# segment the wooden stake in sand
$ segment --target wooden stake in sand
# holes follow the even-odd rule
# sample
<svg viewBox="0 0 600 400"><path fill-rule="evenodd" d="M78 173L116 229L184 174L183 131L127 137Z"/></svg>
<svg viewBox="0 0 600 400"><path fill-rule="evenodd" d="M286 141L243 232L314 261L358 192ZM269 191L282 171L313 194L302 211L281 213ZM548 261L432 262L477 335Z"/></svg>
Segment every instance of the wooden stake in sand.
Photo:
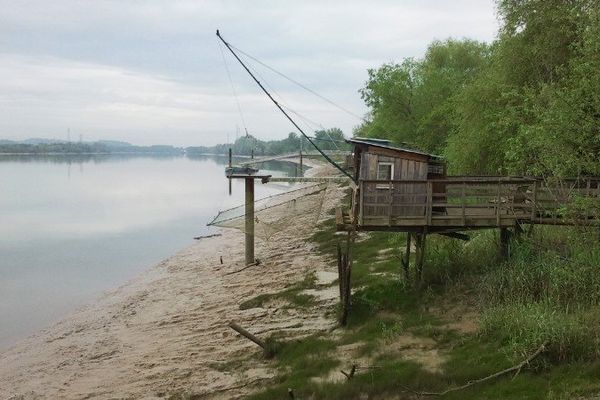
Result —
<svg viewBox="0 0 600 400"><path fill-rule="evenodd" d="M247 265L254 263L254 178L246 178L245 181L245 261Z"/></svg>

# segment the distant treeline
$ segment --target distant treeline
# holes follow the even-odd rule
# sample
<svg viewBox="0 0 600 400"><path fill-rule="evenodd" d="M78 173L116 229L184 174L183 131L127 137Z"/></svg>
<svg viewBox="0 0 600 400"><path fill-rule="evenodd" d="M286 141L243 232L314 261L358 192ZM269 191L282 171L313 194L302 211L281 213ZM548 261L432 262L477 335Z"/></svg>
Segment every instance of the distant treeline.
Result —
<svg viewBox="0 0 600 400"><path fill-rule="evenodd" d="M124 142L111 141L85 142L58 142L46 140L35 143L10 142L6 141L0 143L0 153L25 154L97 154L120 153L144 153L179 154L183 152L183 149L167 145L137 146Z"/></svg>
<svg viewBox="0 0 600 400"><path fill-rule="evenodd" d="M468 39L431 42L423 59L408 58L399 63L388 63L369 71L369 78L361 93L370 111L369 121L355 130L355 135L386 138L415 145L421 149L445 155L453 173L479 174L600 175L600 17L599 0L550 1L542 0L496 0L501 25L495 42L488 44Z"/></svg>
<svg viewBox="0 0 600 400"><path fill-rule="evenodd" d="M63 143L46 143L34 144L22 143L0 144L0 153L27 153L36 154L59 153L73 153L77 154L88 153L109 153L108 147L99 143L79 143L65 142Z"/></svg>
<svg viewBox="0 0 600 400"><path fill-rule="evenodd" d="M311 151L315 150L308 140L295 133L289 133L285 139L265 141L256 138L250 135L241 137L231 144L220 144L213 146L200 146L183 148L166 145L138 146L126 142L106 140L94 142L64 142L45 139L31 139L21 142L4 140L0 141L0 154L112 154L122 153L141 154L165 154L176 155L186 153L191 155L206 154L227 154L230 147L235 155L251 155L253 151L256 156L276 155L299 152L302 144L303 151ZM329 129L317 131L312 139L322 150L348 150L349 146L346 142L342 131L338 127Z"/></svg>
<svg viewBox="0 0 600 400"><path fill-rule="evenodd" d="M220 144L213 146L208 146L188 147L185 151L189 154L227 154L230 147L235 155L251 155L253 150L255 156L261 156L276 155L299 152L301 144L304 151L315 151L314 147L309 143L307 139L293 132L288 134L287 138L279 140L264 141L256 138L251 135L238 138L233 144ZM331 129L316 131L313 140L321 150L346 150L350 148L344 140L343 132L338 128L331 128Z"/></svg>

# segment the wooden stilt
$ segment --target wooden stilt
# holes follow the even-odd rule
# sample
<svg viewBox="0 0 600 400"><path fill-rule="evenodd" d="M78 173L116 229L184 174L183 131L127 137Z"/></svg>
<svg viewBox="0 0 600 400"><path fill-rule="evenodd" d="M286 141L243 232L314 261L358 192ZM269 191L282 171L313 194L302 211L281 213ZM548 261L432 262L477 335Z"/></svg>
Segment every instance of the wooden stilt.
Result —
<svg viewBox="0 0 600 400"><path fill-rule="evenodd" d="M530 223L528 228L526 232L527 237L532 237L534 233L534 228L535 224L534 223Z"/></svg>
<svg viewBox="0 0 600 400"><path fill-rule="evenodd" d="M340 303L343 304L344 294L344 290L343 267L343 256L341 247L339 242L338 241L337 248L337 254L338 276L338 281L339 289Z"/></svg>
<svg viewBox="0 0 600 400"><path fill-rule="evenodd" d="M515 236L518 236L524 233L524 230L522 226L519 222L516 222L514 229L514 232Z"/></svg>
<svg viewBox="0 0 600 400"><path fill-rule="evenodd" d="M401 262L403 269L405 280L408 283L410 278L409 275L410 252L411 248L411 238L412 236L410 232L407 233L406 245L406 249L402 259L401 258Z"/></svg>
<svg viewBox="0 0 600 400"><path fill-rule="evenodd" d="M501 260L507 260L509 256L509 243L510 233L508 229L509 228L500 228L500 235L499 252L499 256Z"/></svg>
<svg viewBox="0 0 600 400"><path fill-rule="evenodd" d="M254 249L254 177L245 178L245 260L247 266L255 262Z"/></svg>
<svg viewBox="0 0 600 400"><path fill-rule="evenodd" d="M340 324L346 326L351 302L351 273L352 265L351 252L352 232L349 232L347 242L345 254L342 250L340 245L338 243L338 263L339 283L341 307Z"/></svg>
<svg viewBox="0 0 600 400"><path fill-rule="evenodd" d="M346 268L345 279L345 294L344 299L345 303L344 306L345 310L344 314L343 323L344 327L347 323L347 320L350 309L351 303L351 277L352 267L351 246L351 242L352 232L348 232L347 247L345 264Z"/></svg>
<svg viewBox="0 0 600 400"><path fill-rule="evenodd" d="M416 257L415 261L416 271L416 285L420 287L422 283L423 277L423 268L425 251L426 235L425 233L415 234L416 244Z"/></svg>

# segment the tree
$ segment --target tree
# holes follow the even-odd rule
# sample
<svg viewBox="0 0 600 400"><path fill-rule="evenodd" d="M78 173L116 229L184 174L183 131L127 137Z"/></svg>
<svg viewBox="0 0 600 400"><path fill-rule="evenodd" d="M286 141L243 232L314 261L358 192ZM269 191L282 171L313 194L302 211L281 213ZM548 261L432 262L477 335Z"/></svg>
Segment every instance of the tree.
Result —
<svg viewBox="0 0 600 400"><path fill-rule="evenodd" d="M320 149L325 150L329 150L346 149L349 147L345 142L345 138L341 129L337 128L331 128L324 130L319 130L315 132L315 143Z"/></svg>
<svg viewBox="0 0 600 400"><path fill-rule="evenodd" d="M585 53L584 48L594 35L593 15L598 9L598 0L500 0L497 6L503 23L497 40L493 46L489 65L478 78L464 88L455 100L455 130L445 152L455 173L574 174L590 167L582 168L583 148L594 149L590 125L590 110L575 113L575 105L582 100L583 93L574 94L575 87L582 88L583 73L577 73L577 65L588 65L598 54ZM581 121L589 121L586 129L579 125ZM574 96L568 100L567 90ZM590 75L592 69L585 71Z"/></svg>
<svg viewBox="0 0 600 400"><path fill-rule="evenodd" d="M428 48L426 55L422 60L406 59L400 64L385 64L379 68L368 70L369 78L365 87L360 90L362 98L371 109L370 120L356 130L355 135L386 138L434 152L442 152L447 139L453 129L452 114L452 98L467 83L473 80L486 62L489 51L488 45L470 40L455 40L449 39L445 41L435 41Z"/></svg>

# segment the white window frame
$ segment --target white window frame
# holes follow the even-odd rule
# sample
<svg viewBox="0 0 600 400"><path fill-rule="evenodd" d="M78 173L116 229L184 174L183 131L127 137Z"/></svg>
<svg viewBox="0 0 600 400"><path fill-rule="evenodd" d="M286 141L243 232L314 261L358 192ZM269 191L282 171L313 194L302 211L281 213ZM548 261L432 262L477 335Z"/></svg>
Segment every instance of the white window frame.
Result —
<svg viewBox="0 0 600 400"><path fill-rule="evenodd" d="M376 170L378 180L381 179L379 175L379 167L382 166L390 166L390 180L394 180L394 162L381 161L383 162L377 162L377 172ZM378 189L388 189L390 188L390 184L377 184L376 187Z"/></svg>

